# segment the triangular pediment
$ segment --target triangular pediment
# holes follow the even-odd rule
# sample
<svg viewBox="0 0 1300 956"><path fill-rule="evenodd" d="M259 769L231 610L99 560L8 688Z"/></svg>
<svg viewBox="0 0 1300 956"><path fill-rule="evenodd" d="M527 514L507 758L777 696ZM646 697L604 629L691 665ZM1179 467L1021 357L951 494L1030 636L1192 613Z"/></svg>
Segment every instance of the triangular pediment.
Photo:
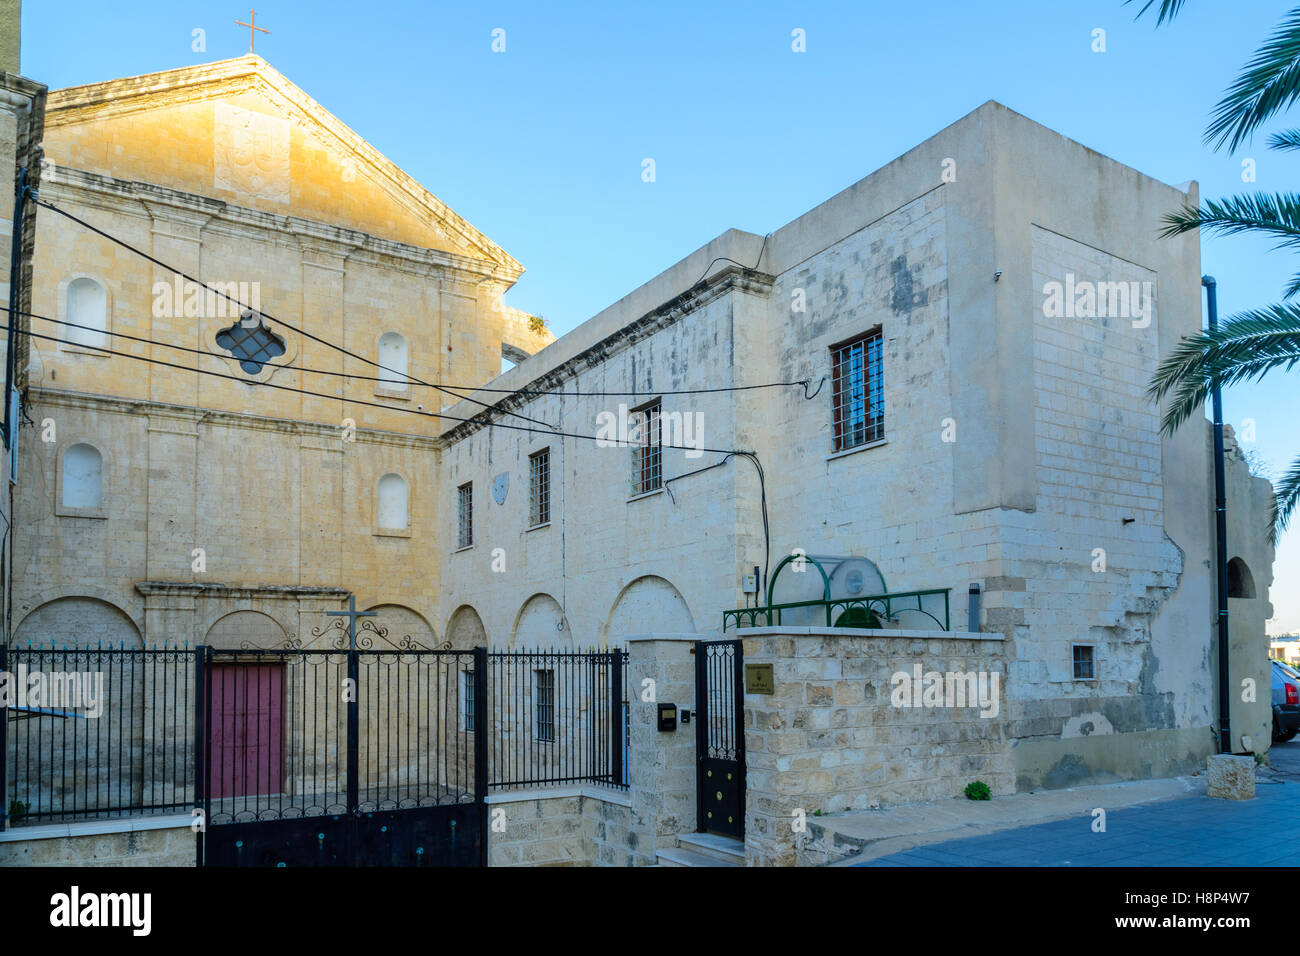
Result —
<svg viewBox="0 0 1300 956"><path fill-rule="evenodd" d="M492 262L510 280L523 272L519 263L258 56L250 55L215 63L52 91L48 97L45 132L45 156L51 162L124 180L146 182L269 212L323 222L392 240Z"/></svg>

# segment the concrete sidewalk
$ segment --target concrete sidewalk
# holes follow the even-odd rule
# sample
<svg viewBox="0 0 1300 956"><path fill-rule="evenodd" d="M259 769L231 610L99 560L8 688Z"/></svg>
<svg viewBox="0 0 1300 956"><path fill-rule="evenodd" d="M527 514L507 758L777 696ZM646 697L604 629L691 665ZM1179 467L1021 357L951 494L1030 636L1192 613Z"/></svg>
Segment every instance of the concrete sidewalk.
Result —
<svg viewBox="0 0 1300 956"><path fill-rule="evenodd" d="M1185 777L1074 788L997 797L989 801L973 801L961 798L935 803L911 805L808 819L809 836L820 845L834 847L835 856L853 854L830 865L857 865L908 850L1060 820L1080 821L1087 831L1095 808L1102 808L1109 814L1125 808L1198 796L1205 800L1206 783L1203 776Z"/></svg>
<svg viewBox="0 0 1300 956"><path fill-rule="evenodd" d="M1236 866L1294 867L1300 859L1300 785L1284 782L1259 783L1253 801L1220 800L1198 795L1107 811L1105 832L1093 831L1091 812L1049 823L1005 830L983 836L941 842L854 864L866 867L996 867L1000 866L1151 867L1219 867Z"/></svg>

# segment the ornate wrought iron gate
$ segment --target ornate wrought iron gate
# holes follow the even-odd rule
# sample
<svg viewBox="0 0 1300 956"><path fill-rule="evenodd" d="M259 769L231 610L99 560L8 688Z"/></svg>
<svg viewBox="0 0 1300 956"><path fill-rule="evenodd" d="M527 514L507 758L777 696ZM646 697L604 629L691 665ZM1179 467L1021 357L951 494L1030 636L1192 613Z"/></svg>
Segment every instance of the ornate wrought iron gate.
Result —
<svg viewBox="0 0 1300 956"><path fill-rule="evenodd" d="M696 702L698 830L743 838L745 806L745 755L743 713L743 653L741 640L696 642Z"/></svg>
<svg viewBox="0 0 1300 956"><path fill-rule="evenodd" d="M196 738L202 756L197 791L202 795L206 824L198 852L205 866L478 866L486 863L487 718L486 650L456 651L356 650L203 651L198 683L203 692Z"/></svg>

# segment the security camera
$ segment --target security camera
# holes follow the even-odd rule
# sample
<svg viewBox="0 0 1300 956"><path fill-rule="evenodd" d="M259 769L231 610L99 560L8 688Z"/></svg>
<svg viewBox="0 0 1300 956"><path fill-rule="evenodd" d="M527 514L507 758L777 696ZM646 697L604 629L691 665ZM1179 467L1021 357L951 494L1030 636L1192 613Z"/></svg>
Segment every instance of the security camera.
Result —
<svg viewBox="0 0 1300 956"><path fill-rule="evenodd" d="M994 274L995 282L999 280L1002 274L1002 270L998 269L1000 270L996 270Z"/></svg>
<svg viewBox="0 0 1300 956"><path fill-rule="evenodd" d="M423 408L422 404L417 404L417 410L421 412Z"/></svg>

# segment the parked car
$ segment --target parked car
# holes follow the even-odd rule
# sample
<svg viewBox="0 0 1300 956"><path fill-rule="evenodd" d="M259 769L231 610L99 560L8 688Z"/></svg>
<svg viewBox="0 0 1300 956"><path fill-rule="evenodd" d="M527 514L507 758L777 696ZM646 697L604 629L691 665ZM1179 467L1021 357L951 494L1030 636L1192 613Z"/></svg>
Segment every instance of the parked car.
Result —
<svg viewBox="0 0 1300 956"><path fill-rule="evenodd" d="M1292 740L1300 729L1300 672L1277 660L1272 660L1272 681L1273 737L1274 741L1283 742Z"/></svg>

